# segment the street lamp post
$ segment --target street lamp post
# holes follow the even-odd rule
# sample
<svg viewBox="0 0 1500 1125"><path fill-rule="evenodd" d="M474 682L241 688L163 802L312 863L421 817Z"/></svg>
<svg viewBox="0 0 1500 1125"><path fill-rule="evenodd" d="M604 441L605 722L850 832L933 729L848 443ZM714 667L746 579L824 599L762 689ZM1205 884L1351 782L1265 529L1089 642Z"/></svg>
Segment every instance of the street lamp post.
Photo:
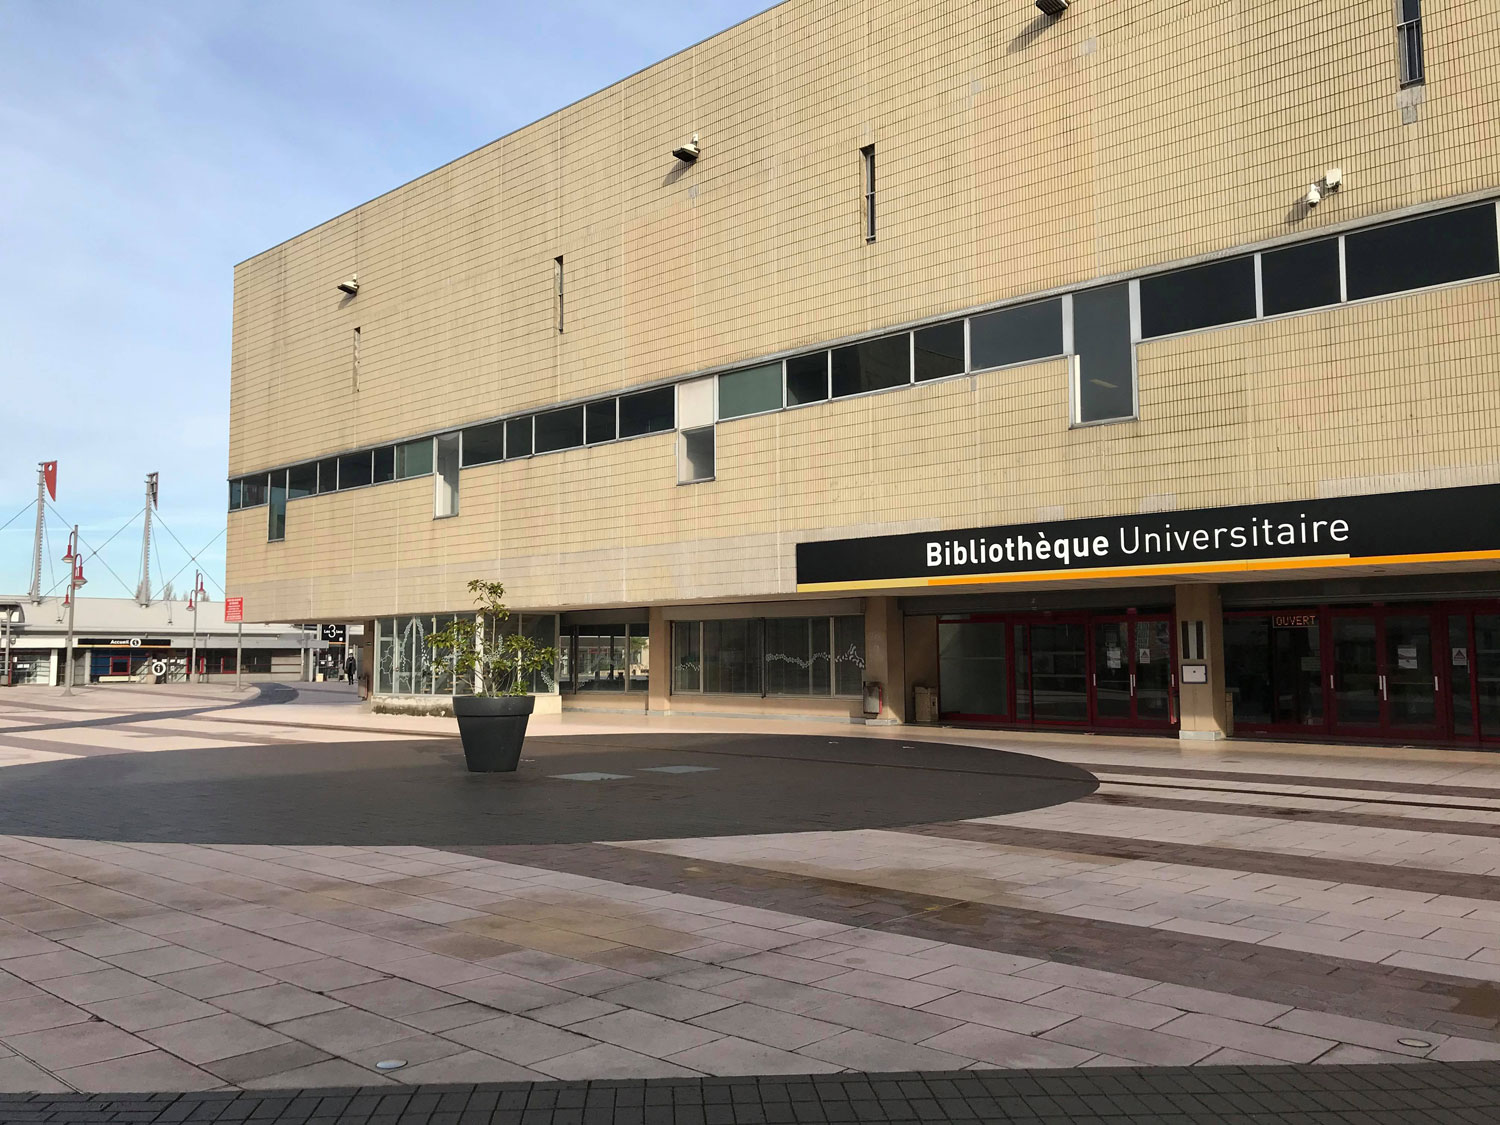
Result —
<svg viewBox="0 0 1500 1125"><path fill-rule="evenodd" d="M67 552L63 558L70 568L67 599L68 614L64 695L71 695L75 677L74 668L74 656L75 614L78 589L86 582L83 573L81 553L78 547L78 526L74 525L69 541Z"/></svg>
<svg viewBox="0 0 1500 1125"><path fill-rule="evenodd" d="M198 604L205 592L202 582L201 572L195 571L195 584L190 596L187 608L193 613L192 642L190 662L186 679L189 684L193 683L197 674L198 620Z"/></svg>

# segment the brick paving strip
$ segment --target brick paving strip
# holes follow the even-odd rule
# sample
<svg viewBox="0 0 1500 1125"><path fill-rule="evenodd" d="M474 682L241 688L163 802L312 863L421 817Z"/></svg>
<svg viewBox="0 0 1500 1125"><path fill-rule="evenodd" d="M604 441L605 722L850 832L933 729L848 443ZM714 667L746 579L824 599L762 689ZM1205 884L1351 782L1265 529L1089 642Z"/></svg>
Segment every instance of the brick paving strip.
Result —
<svg viewBox="0 0 1500 1125"><path fill-rule="evenodd" d="M445 849L506 862L704 897L912 937L1065 964L1424 1031L1500 1042L1500 989L1468 979L1410 969L1093 919L949 898L612 845L522 845Z"/></svg>
<svg viewBox="0 0 1500 1125"><path fill-rule="evenodd" d="M1335 825L1495 838L1500 838L1500 825L1454 820L1302 808L1287 806L1240 803L1229 805L1219 802L1110 792L1093 794L1076 802L1183 812L1191 812L1304 821Z"/></svg>
<svg viewBox="0 0 1500 1125"><path fill-rule="evenodd" d="M1265 849L1247 849L1014 826L980 821L960 821L907 827L896 830L909 834L1092 856L1241 871L1338 884L1356 884L1428 894L1500 900L1500 876L1281 853ZM1241 806L1216 806L1217 813L1234 815Z"/></svg>
<svg viewBox="0 0 1500 1125"><path fill-rule="evenodd" d="M1215 770L1148 766L1119 763L1094 763L1066 759L1069 763L1092 773L1195 780L1221 781L1239 788L1248 783L1316 788L1329 788L1486 799L1500 799L1500 788L1450 783L1430 783L1330 776L1314 774L1284 774L1222 769Z"/></svg>
<svg viewBox="0 0 1500 1125"><path fill-rule="evenodd" d="M1418 1125L1425 1122L1488 1123L1500 1119L1500 1063L1321 1066L1222 1067L1037 1071L967 1071L418 1086L399 1091L387 1087L167 1094L0 1095L0 1123L80 1123L250 1122L254 1125L638 1125L738 1125L742 1123L974 1121L1095 1125L1147 1122L1226 1125Z"/></svg>

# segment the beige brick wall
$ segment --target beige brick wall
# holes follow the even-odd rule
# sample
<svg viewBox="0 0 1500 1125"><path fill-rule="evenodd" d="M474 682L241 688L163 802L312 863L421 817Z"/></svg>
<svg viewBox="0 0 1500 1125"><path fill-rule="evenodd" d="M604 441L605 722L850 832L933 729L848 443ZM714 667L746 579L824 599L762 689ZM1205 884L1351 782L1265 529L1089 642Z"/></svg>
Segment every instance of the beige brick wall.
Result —
<svg viewBox="0 0 1500 1125"><path fill-rule="evenodd" d="M1247 0L1079 0L1055 23L1020 1L794 0L239 265L235 279L229 471L234 474L587 395L1469 193L1500 189L1500 5L1424 0L1428 74L1412 124L1401 123L1391 0L1333 0L1310 6ZM1145 344L1140 349L1141 422L1071 431L1059 361L720 425L717 481L678 487L671 435L464 471L460 517L434 522L430 479L292 502L285 543L266 544L263 508L229 515L229 582L257 619L332 619L456 607L468 576L497 575L531 608L763 596L791 590L796 539L1170 507L1497 479L1495 285L1484 283ZM877 144L880 236L862 241L859 146ZM1309 215L1294 207L1300 189L1337 164L1348 185ZM553 258L567 259L567 332L555 331ZM696 130L705 156L689 168L668 153ZM333 286L357 270L362 290L347 300ZM358 390L352 364L353 327L363 330Z"/></svg>

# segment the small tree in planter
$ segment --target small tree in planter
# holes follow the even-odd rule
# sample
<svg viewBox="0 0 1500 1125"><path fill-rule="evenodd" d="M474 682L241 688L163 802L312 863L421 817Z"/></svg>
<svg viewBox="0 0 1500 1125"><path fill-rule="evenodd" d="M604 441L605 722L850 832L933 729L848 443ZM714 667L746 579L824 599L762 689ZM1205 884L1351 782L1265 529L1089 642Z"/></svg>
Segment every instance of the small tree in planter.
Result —
<svg viewBox="0 0 1500 1125"><path fill-rule="evenodd" d="M553 670L556 660L556 650L520 633L503 631L502 626L511 614L504 603L504 584L476 579L467 584L478 608L473 617L459 617L447 628L426 638L435 655L452 653L455 693L469 686L473 694L454 694L453 701L467 766L471 772L512 772L516 769L534 701L529 689L535 675Z"/></svg>

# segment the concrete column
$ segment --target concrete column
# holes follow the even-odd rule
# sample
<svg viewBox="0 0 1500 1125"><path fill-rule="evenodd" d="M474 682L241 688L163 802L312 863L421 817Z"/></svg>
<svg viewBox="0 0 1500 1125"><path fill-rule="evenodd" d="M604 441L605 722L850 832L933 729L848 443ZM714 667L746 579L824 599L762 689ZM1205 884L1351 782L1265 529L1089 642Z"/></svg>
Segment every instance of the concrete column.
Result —
<svg viewBox="0 0 1500 1125"><path fill-rule="evenodd" d="M649 666L648 675L647 711L649 715L669 712L671 708L670 681L671 663L670 638L671 630L662 608L654 606L648 609Z"/></svg>
<svg viewBox="0 0 1500 1125"><path fill-rule="evenodd" d="M866 664L864 680L882 683L884 690L883 705L879 716L865 716L866 722L885 723L904 723L907 719L907 693L904 656L904 623L897 599L891 597L871 597L865 599L865 654Z"/></svg>
<svg viewBox="0 0 1500 1125"><path fill-rule="evenodd" d="M1180 738L1184 740L1217 740L1227 738L1230 732L1226 695L1223 643L1223 618L1219 587L1214 584L1184 584L1176 587L1176 598L1180 723ZM1198 622L1203 624L1203 652L1199 654L1183 649L1183 623L1188 624L1189 646L1196 645ZM1206 683L1184 683L1185 667L1206 667Z"/></svg>

